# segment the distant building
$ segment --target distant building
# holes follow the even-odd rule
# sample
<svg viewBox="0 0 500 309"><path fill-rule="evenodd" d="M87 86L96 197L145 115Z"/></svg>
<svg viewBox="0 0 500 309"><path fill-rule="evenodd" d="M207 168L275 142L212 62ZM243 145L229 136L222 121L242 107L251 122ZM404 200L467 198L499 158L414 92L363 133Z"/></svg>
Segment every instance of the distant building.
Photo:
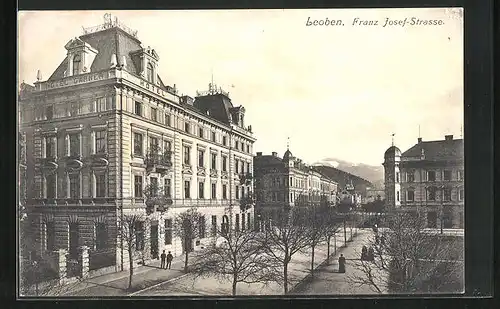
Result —
<svg viewBox="0 0 500 309"><path fill-rule="evenodd" d="M43 81L40 71L34 86L22 84L19 100L20 122L20 135L27 142L22 151L22 162L27 161L25 170L21 164L21 178L28 182L28 211L38 254L44 255L59 249L69 250L69 259L77 259L79 247L86 244L90 249L90 266L92 270L104 266L113 266L117 271L128 267L128 255L120 238L120 218L129 214L140 214L145 219L136 225L136 251L141 251L146 259L155 258L161 250L168 250L177 256L186 249L194 250L212 240L216 226L253 227L253 211L251 202L240 208L242 199L251 195L252 186L253 144L255 140L250 126L245 126L245 108L234 105L227 94L210 83L209 92L197 93L196 98L178 95L176 88L164 84L158 73L160 58L154 49L143 46L136 33L107 15L105 23L96 27L86 28L83 35L69 40L65 46L66 54L60 64L48 79ZM186 246L172 233L176 215L194 207L203 214L199 238ZM148 206L146 189L149 184L163 188L161 192L170 208L167 212ZM106 265L93 263L94 253L105 257ZM174 60L165 57L166 63Z"/></svg>
<svg viewBox="0 0 500 309"><path fill-rule="evenodd" d="M306 164L300 159L293 156L289 149L281 159L275 151L270 155L263 155L259 151L254 158L254 181L256 202L255 207L256 216L263 220L267 218L276 218L280 211L288 207L315 206L323 205L332 206L336 205L337 195L337 183L324 175L313 167Z"/></svg>
<svg viewBox="0 0 500 309"><path fill-rule="evenodd" d="M463 139L453 139L453 135L446 135L444 140L432 141L423 141L419 138L418 143L403 153L394 145L387 149L384 155L385 181L385 193L387 206L391 208L419 212L426 215L428 228L463 228L464 224L464 158Z"/></svg>
<svg viewBox="0 0 500 309"><path fill-rule="evenodd" d="M361 202L361 204L365 204L376 201L377 200L384 200L385 198L385 192L384 190L374 189L368 188L366 191L366 196L362 197Z"/></svg>

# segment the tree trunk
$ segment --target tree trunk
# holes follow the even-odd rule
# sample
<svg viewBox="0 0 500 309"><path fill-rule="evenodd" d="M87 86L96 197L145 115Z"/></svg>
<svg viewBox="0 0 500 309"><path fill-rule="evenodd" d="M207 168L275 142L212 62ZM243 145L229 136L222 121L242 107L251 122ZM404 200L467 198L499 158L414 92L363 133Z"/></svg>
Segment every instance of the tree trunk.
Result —
<svg viewBox="0 0 500 309"><path fill-rule="evenodd" d="M288 293L288 276L287 278L288 272L287 274L288 268L288 263L289 262L285 261L283 270L284 280L284 294L287 295Z"/></svg>
<svg viewBox="0 0 500 309"><path fill-rule="evenodd" d="M344 238L344 247L347 246L347 239L346 228L346 224L345 215L344 218L343 222Z"/></svg>
<svg viewBox="0 0 500 309"><path fill-rule="evenodd" d="M311 263L311 268L310 273L311 271L311 276L314 276L314 259L315 249L315 245L314 245L310 248L312 248Z"/></svg>
<svg viewBox="0 0 500 309"><path fill-rule="evenodd" d="M185 259L184 272L187 273L188 271L188 252L186 248L185 251Z"/></svg>
<svg viewBox="0 0 500 309"><path fill-rule="evenodd" d="M233 276L232 291L232 295L234 296L236 295L237 281L237 276L235 273Z"/></svg>
<svg viewBox="0 0 500 309"><path fill-rule="evenodd" d="M133 268L133 259L132 248L130 247L128 248L129 256L129 266L130 264L129 273L129 280L128 289L131 289L132 287Z"/></svg>
<svg viewBox="0 0 500 309"><path fill-rule="evenodd" d="M327 239L327 265L331 264L330 263L330 246L331 236L328 236Z"/></svg>

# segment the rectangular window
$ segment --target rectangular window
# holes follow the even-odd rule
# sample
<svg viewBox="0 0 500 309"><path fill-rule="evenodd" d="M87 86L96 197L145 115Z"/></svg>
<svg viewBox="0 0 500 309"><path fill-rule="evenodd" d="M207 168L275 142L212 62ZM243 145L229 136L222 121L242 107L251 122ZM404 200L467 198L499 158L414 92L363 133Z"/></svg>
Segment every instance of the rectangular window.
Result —
<svg viewBox="0 0 500 309"><path fill-rule="evenodd" d="M413 202L414 200L414 191L410 190L411 191L407 191L407 201L409 202Z"/></svg>
<svg viewBox="0 0 500 309"><path fill-rule="evenodd" d="M45 226L46 230L46 250L49 251L54 251L56 250L55 243L55 223L53 222L46 222Z"/></svg>
<svg viewBox="0 0 500 309"><path fill-rule="evenodd" d="M428 171L427 174L427 180L430 181L436 181L436 175L435 171Z"/></svg>
<svg viewBox="0 0 500 309"><path fill-rule="evenodd" d="M135 104L135 106L134 113L139 116L142 116L142 105L141 103L136 101Z"/></svg>
<svg viewBox="0 0 500 309"><path fill-rule="evenodd" d="M252 230L251 223L251 214L249 213L247 213L247 223L249 231L251 228Z"/></svg>
<svg viewBox="0 0 500 309"><path fill-rule="evenodd" d="M204 151L202 150L198 150L198 167L204 167Z"/></svg>
<svg viewBox="0 0 500 309"><path fill-rule="evenodd" d="M190 133L190 126L188 122L185 122L184 125L184 129L186 133Z"/></svg>
<svg viewBox="0 0 500 309"><path fill-rule="evenodd" d="M200 218L199 216L198 230L199 228L198 234L199 232L199 238L204 238L207 236L205 235L206 223L205 216L201 216Z"/></svg>
<svg viewBox="0 0 500 309"><path fill-rule="evenodd" d="M247 149L247 151L245 152L250 153L250 146L248 143L246 147Z"/></svg>
<svg viewBox="0 0 500 309"><path fill-rule="evenodd" d="M68 116L73 117L71 116L76 116L80 114L80 105L77 103L70 103L69 105L68 112Z"/></svg>
<svg viewBox="0 0 500 309"><path fill-rule="evenodd" d="M198 194L198 198L200 199L204 199L204 182L199 182Z"/></svg>
<svg viewBox="0 0 500 309"><path fill-rule="evenodd" d="M212 199L216 199L216 183L212 183L211 186L211 197Z"/></svg>
<svg viewBox="0 0 500 309"><path fill-rule="evenodd" d="M169 141L164 141L164 151L166 152L170 152L172 148L171 146L171 142Z"/></svg>
<svg viewBox="0 0 500 309"><path fill-rule="evenodd" d="M101 130L99 131L95 131L95 153L105 153L106 151L106 132L105 130Z"/></svg>
<svg viewBox="0 0 500 309"><path fill-rule="evenodd" d="M171 179L165 179L164 181L164 185L165 197L170 198L171 198Z"/></svg>
<svg viewBox="0 0 500 309"><path fill-rule="evenodd" d="M411 182L410 183L414 182L415 178L414 172L408 172L407 175L407 182Z"/></svg>
<svg viewBox="0 0 500 309"><path fill-rule="evenodd" d="M143 177L139 175L135 175L134 178L134 197L138 198L142 198L143 196Z"/></svg>
<svg viewBox="0 0 500 309"><path fill-rule="evenodd" d="M212 142L216 142L216 133L215 132L211 132L211 138Z"/></svg>
<svg viewBox="0 0 500 309"><path fill-rule="evenodd" d="M138 133L134 133L134 155L137 156L143 156L143 138L142 134Z"/></svg>
<svg viewBox="0 0 500 309"><path fill-rule="evenodd" d="M435 201L436 197L436 190L434 188L430 188L428 191L428 195L427 199L430 201Z"/></svg>
<svg viewBox="0 0 500 309"><path fill-rule="evenodd" d="M243 186L241 186L241 197L244 198L245 196L245 187Z"/></svg>
<svg viewBox="0 0 500 309"><path fill-rule="evenodd" d="M95 249L98 250L102 250L107 248L108 232L107 227L105 223L97 223L95 227L96 231L95 242Z"/></svg>
<svg viewBox="0 0 500 309"><path fill-rule="evenodd" d="M55 143L56 138L54 137L48 137L46 138L45 153L45 157L48 158L54 158L56 153L56 141Z"/></svg>
<svg viewBox="0 0 500 309"><path fill-rule="evenodd" d="M151 108L150 112L151 114L151 120L156 122L157 120L157 109L152 107Z"/></svg>
<svg viewBox="0 0 500 309"><path fill-rule="evenodd" d="M51 105L45 107L45 115L47 120L49 120L53 119L54 107Z"/></svg>
<svg viewBox="0 0 500 309"><path fill-rule="evenodd" d="M235 230L238 231L239 231L239 223L240 219L239 218L239 214L236 214L235 217Z"/></svg>
<svg viewBox="0 0 500 309"><path fill-rule="evenodd" d="M237 174L239 167L239 162L236 158L235 160L235 171Z"/></svg>
<svg viewBox="0 0 500 309"><path fill-rule="evenodd" d="M190 165L190 147L188 146L184 146L184 153L183 160L185 161L183 161L185 165Z"/></svg>
<svg viewBox="0 0 500 309"><path fill-rule="evenodd" d="M243 214L245 213L241 214L241 224L242 230L245 230L246 226L245 219L245 214Z"/></svg>
<svg viewBox="0 0 500 309"><path fill-rule="evenodd" d="M69 155L72 156L76 156L80 155L80 134L78 133L76 134L69 134Z"/></svg>
<svg viewBox="0 0 500 309"><path fill-rule="evenodd" d="M217 230L217 217L214 215L212 215L212 236L216 236Z"/></svg>
<svg viewBox="0 0 500 309"><path fill-rule="evenodd" d="M46 175L46 197L50 199L52 199L56 197L56 184L57 186L56 179L56 174Z"/></svg>
<svg viewBox="0 0 500 309"><path fill-rule="evenodd" d="M449 188L445 188L443 192L443 200L446 201L450 201L451 199L451 189Z"/></svg>
<svg viewBox="0 0 500 309"><path fill-rule="evenodd" d="M458 179L459 181L463 181L464 179L464 172L465 171L462 170L458 171Z"/></svg>
<svg viewBox="0 0 500 309"><path fill-rule="evenodd" d="M190 181L184 181L184 198L189 199L190 197Z"/></svg>
<svg viewBox="0 0 500 309"><path fill-rule="evenodd" d="M149 150L150 152L155 154L159 152L159 143L158 138L154 137L150 137L150 143Z"/></svg>
<svg viewBox="0 0 500 309"><path fill-rule="evenodd" d="M227 137L225 136L223 136L223 145L226 146L227 144Z"/></svg>
<svg viewBox="0 0 500 309"><path fill-rule="evenodd" d="M203 133L204 133L202 128L199 128L198 132L198 136L201 138L203 138Z"/></svg>
<svg viewBox="0 0 500 309"><path fill-rule="evenodd" d="M165 219L165 239L164 241L165 245L171 245L172 243L172 238L173 230L172 223L172 219Z"/></svg>
<svg viewBox="0 0 500 309"><path fill-rule="evenodd" d="M96 185L96 197L105 197L106 193L106 179L105 174L97 174L95 175Z"/></svg>
<svg viewBox="0 0 500 309"><path fill-rule="evenodd" d="M106 99L105 97L101 97L96 99L96 112L102 112L106 111Z"/></svg>
<svg viewBox="0 0 500 309"><path fill-rule="evenodd" d="M239 186L235 186L235 189L236 199L239 199Z"/></svg>
<svg viewBox="0 0 500 309"><path fill-rule="evenodd" d="M70 184L69 189L69 197L73 199L79 199L80 197L80 175L78 174L69 174L69 180Z"/></svg>
<svg viewBox="0 0 500 309"><path fill-rule="evenodd" d="M149 192L152 197L153 197L157 196L158 190L157 192L158 184L158 178L154 177L150 177L150 192Z"/></svg>
<svg viewBox="0 0 500 309"><path fill-rule="evenodd" d="M222 186L222 197L224 200L227 199L227 186L228 185L224 184Z"/></svg>
<svg viewBox="0 0 500 309"><path fill-rule="evenodd" d="M246 163L246 172L249 173L251 172L250 163Z"/></svg>
<svg viewBox="0 0 500 309"><path fill-rule="evenodd" d="M226 156L222 156L222 171L226 172L227 170L227 158Z"/></svg>
<svg viewBox="0 0 500 309"><path fill-rule="evenodd" d="M241 169L241 174L244 174L245 162L241 162L241 168L240 171Z"/></svg>
<svg viewBox="0 0 500 309"><path fill-rule="evenodd" d="M169 114L165 114L165 125L167 126L171 126L171 116Z"/></svg>
<svg viewBox="0 0 500 309"><path fill-rule="evenodd" d="M212 170L216 170L216 166L217 154L213 153L211 155L211 168Z"/></svg>
<svg viewBox="0 0 500 309"><path fill-rule="evenodd" d="M144 226L143 222L136 222L134 223L135 237L135 249L139 251L145 250L144 249Z"/></svg>
<svg viewBox="0 0 500 309"><path fill-rule="evenodd" d="M451 171L447 170L446 170L444 171L443 172L443 180L446 181L451 181Z"/></svg>
<svg viewBox="0 0 500 309"><path fill-rule="evenodd" d="M460 189L459 192L459 199L460 201L464 200L464 189Z"/></svg>

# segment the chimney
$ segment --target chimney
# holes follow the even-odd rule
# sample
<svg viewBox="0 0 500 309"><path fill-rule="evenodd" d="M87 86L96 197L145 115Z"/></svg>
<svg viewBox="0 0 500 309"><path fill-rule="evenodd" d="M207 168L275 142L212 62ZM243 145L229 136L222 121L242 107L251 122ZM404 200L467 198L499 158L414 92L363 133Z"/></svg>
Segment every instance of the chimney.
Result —
<svg viewBox="0 0 500 309"><path fill-rule="evenodd" d="M422 138L420 136L418 139L418 143L421 143L422 142Z"/></svg>
<svg viewBox="0 0 500 309"><path fill-rule="evenodd" d="M453 135L445 135L445 139L446 141L450 141L453 140Z"/></svg>
<svg viewBox="0 0 500 309"><path fill-rule="evenodd" d="M40 70L38 70L37 73L37 81L39 81L39 83L42 79L42 74Z"/></svg>
<svg viewBox="0 0 500 309"><path fill-rule="evenodd" d="M277 152L272 152L272 156L277 157Z"/></svg>
<svg viewBox="0 0 500 309"><path fill-rule="evenodd" d="M258 156L262 156L262 152L257 152L256 155Z"/></svg>
<svg viewBox="0 0 500 309"><path fill-rule="evenodd" d="M121 63L122 67L126 69L127 67L126 59L125 55L122 55L121 59Z"/></svg>

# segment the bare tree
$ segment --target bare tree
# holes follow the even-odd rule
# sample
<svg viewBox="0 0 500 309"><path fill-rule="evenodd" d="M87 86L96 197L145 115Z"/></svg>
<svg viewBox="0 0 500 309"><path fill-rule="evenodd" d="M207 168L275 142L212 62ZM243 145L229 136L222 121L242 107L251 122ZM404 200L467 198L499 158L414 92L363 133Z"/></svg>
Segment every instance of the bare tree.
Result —
<svg viewBox="0 0 500 309"><path fill-rule="evenodd" d="M229 232L218 229L217 234L219 240L217 245L211 246L202 252L197 256L197 260L190 268L190 272L194 273L198 276L214 276L221 281L228 281L232 282L232 295L237 295L237 283L261 283L266 284L277 281L280 276L279 265L276 260L269 257L265 252L264 242L260 241L259 237L264 235L250 230L239 230L231 229Z"/></svg>
<svg viewBox="0 0 500 309"><path fill-rule="evenodd" d="M340 229L340 225L339 218L336 213L336 211L333 207L329 207L322 212L323 219L325 223L324 224L324 233L326 238L327 246L327 264L330 264L331 246L331 238L334 237L334 254L336 254L337 248L336 241L336 237Z"/></svg>
<svg viewBox="0 0 500 309"><path fill-rule="evenodd" d="M389 214L388 227L377 231L370 241L369 246L374 249L374 256L373 261L358 261L355 266L362 271L349 277L350 281L359 285L369 285L381 294L385 290L397 293L435 292L444 288L456 288L462 285L463 259L460 255L463 249L458 238L446 238L440 235L438 231L425 229L425 219L417 213L405 212L396 212Z"/></svg>
<svg viewBox="0 0 500 309"><path fill-rule="evenodd" d="M181 239L183 246L183 251L185 255L184 272L188 273L188 254L194 250L193 245L193 240L199 236L200 232L200 225L203 217L204 216L195 209L197 208L192 208L180 214L174 219L174 234Z"/></svg>
<svg viewBox="0 0 500 309"><path fill-rule="evenodd" d="M273 222L274 224L265 228L263 242L265 252L276 262L282 266L283 276L282 280L283 282L284 293L288 294L288 267L292 258L296 253L305 249L310 245L308 234L309 230L307 226L304 214L304 210L300 207L294 207L290 209L285 209L280 212Z"/></svg>
<svg viewBox="0 0 500 309"><path fill-rule="evenodd" d="M147 241L145 238L145 223L146 217L142 214L124 214L121 223L120 236L122 239L128 254L129 262L129 278L128 289L132 289L132 280L134 272L134 254L142 252L145 248L145 242Z"/></svg>
<svg viewBox="0 0 500 309"><path fill-rule="evenodd" d="M326 208L322 207L317 207L313 206L308 208L305 215L307 230L307 235L309 247L311 248L311 259L310 272L313 277L314 275L314 269L315 251L316 247L322 243L326 239L327 235L326 231L328 223L325 218Z"/></svg>

